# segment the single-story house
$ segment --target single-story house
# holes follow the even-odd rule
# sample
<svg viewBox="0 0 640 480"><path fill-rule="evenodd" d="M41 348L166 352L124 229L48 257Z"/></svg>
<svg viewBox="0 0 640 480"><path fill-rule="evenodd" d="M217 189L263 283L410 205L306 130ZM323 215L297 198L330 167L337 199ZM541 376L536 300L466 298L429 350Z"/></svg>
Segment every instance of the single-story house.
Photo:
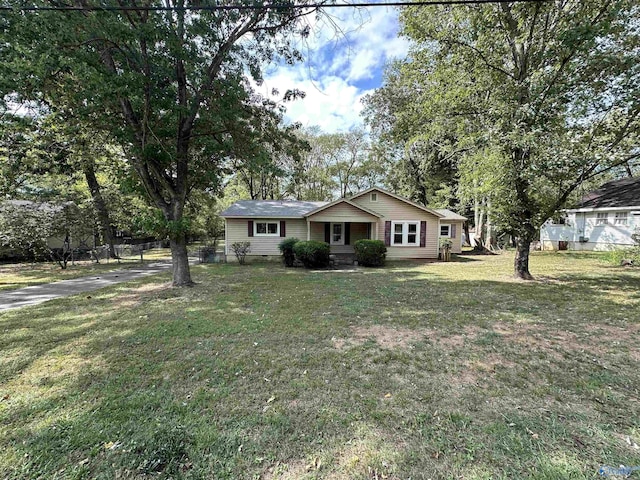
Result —
<svg viewBox="0 0 640 480"><path fill-rule="evenodd" d="M573 250L608 250L618 248L627 248L634 245L633 234L640 233L640 177L631 177L606 183L600 188L585 195L576 208L565 210L560 218L547 221L541 229L540 237L542 248L546 250L556 250L561 247Z"/></svg>
<svg viewBox="0 0 640 480"><path fill-rule="evenodd" d="M284 200L239 200L220 214L225 220L225 253L228 260L236 260L230 247L233 243L247 241L251 243L249 257L279 256L278 244L285 238L295 237L301 240L312 240L328 242L332 254L347 255L354 253L353 244L359 239L378 239L384 241L387 247L387 259L404 259L411 258L434 259L438 257L440 238L451 238L454 253L461 253L462 225L466 218L449 210L429 208L377 187L373 187L347 198L343 198L330 202L319 202Z"/></svg>

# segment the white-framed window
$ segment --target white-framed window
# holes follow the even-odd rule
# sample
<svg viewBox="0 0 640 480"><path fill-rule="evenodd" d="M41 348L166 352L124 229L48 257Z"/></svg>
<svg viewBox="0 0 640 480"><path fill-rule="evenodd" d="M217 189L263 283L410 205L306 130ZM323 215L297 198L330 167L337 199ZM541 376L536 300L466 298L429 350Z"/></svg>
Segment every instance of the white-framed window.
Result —
<svg viewBox="0 0 640 480"><path fill-rule="evenodd" d="M378 197L376 192L372 192L370 195L370 201L373 202L378 202Z"/></svg>
<svg viewBox="0 0 640 480"><path fill-rule="evenodd" d="M275 221L255 221L254 224L254 236L280 236L280 227L279 222Z"/></svg>
<svg viewBox="0 0 640 480"><path fill-rule="evenodd" d="M330 245L344 245L344 223L331 223L330 228L331 228L330 233L331 233L330 240Z"/></svg>
<svg viewBox="0 0 640 480"><path fill-rule="evenodd" d="M596 221L595 225L606 225L609 223L608 220L608 213L604 212L598 212L597 214Z"/></svg>
<svg viewBox="0 0 640 480"><path fill-rule="evenodd" d="M420 242L420 221L392 221L391 241L391 245L398 246L419 246Z"/></svg>
<svg viewBox="0 0 640 480"><path fill-rule="evenodd" d="M450 237L451 235L451 225L447 224L441 224L440 227L440 236L443 237Z"/></svg>
<svg viewBox="0 0 640 480"><path fill-rule="evenodd" d="M628 213L626 212L616 212L615 214L614 225L627 225L628 223Z"/></svg>

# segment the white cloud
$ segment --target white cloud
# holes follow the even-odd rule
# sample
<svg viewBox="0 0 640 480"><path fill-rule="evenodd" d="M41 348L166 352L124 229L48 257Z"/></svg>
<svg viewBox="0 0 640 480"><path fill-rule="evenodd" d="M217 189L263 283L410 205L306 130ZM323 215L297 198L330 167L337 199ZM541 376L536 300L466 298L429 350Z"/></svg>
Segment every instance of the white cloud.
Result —
<svg viewBox="0 0 640 480"><path fill-rule="evenodd" d="M307 126L319 125L326 132L343 131L362 124L360 113L363 107L361 101L362 97L377 87L385 64L392 58L404 57L408 50L408 41L398 37L397 11L389 8L376 7L363 9L335 9L329 19L309 21L314 33L308 41L304 53L306 58L304 63L294 66L277 66L265 74L265 83L259 90L265 95L273 88L277 88L281 94L288 89L296 88L306 93L306 98L287 104L287 118Z"/></svg>

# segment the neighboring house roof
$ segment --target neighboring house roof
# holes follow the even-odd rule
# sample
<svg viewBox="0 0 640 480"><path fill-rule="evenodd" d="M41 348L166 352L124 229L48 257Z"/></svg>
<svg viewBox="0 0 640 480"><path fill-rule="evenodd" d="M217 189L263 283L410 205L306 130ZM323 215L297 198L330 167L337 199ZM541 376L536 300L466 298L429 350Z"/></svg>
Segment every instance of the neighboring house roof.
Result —
<svg viewBox="0 0 640 480"><path fill-rule="evenodd" d="M408 204L427 212L432 214L439 218L443 218L443 215L434 209L430 208L424 206L407 199L403 197L390 192L378 187L372 187L350 197L350 200L352 200L373 191L377 191L397 199Z"/></svg>
<svg viewBox="0 0 640 480"><path fill-rule="evenodd" d="M583 198L577 208L612 208L623 207L640 206L640 177L631 177L623 179L607 182L598 189L588 193Z"/></svg>
<svg viewBox="0 0 640 480"><path fill-rule="evenodd" d="M269 218L273 217L282 218L301 218L306 214L328 203L328 202L295 201L291 200L242 200L236 202L221 213L221 217L254 217Z"/></svg>
<svg viewBox="0 0 640 480"><path fill-rule="evenodd" d="M468 219L467 218L452 211L447 209L434 209L443 215L444 217L440 219L443 220L458 220L465 221Z"/></svg>
<svg viewBox="0 0 640 480"><path fill-rule="evenodd" d="M339 199L334 201L320 206L304 215L306 217L316 214L324 210L333 206L341 203L345 203L369 214L380 218L383 216L369 209L357 204L350 201L344 198Z"/></svg>

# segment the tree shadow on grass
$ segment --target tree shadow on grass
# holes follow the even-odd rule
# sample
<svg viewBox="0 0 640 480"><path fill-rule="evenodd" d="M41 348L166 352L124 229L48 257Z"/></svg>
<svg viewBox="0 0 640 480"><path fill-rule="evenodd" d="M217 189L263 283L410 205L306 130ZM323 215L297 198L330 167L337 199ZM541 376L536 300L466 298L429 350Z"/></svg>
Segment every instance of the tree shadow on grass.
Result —
<svg viewBox="0 0 640 480"><path fill-rule="evenodd" d="M558 282L445 281L410 271L385 275L349 276L287 275L277 281L266 271L257 279L255 270L233 270L233 282L221 292L216 274L188 292L173 290L147 295L140 303L119 309L113 291L128 291L130 285L107 290L90 300L76 297L30 309L29 320L17 312L0 316L3 332L33 331L1 339L3 350L31 349L29 362L14 365L0 388L10 396L0 404L4 454L0 454L0 472L10 478L60 477L65 478L144 478L155 474L165 478L376 478L418 478L426 472L433 478L488 476L495 478L536 478L535 472L546 472L547 478L592 478L598 463L627 464L640 461L624 442L640 413L629 386L640 382L630 357L635 344L625 328L638 304L627 299L638 287L638 277L607 278L608 291L597 278L573 276ZM332 338L353 335L353 327L372 324L415 330L424 339L410 346L387 348L374 338L336 350ZM589 327L599 321L622 331L606 345ZM622 302L613 292L627 294Z"/></svg>

